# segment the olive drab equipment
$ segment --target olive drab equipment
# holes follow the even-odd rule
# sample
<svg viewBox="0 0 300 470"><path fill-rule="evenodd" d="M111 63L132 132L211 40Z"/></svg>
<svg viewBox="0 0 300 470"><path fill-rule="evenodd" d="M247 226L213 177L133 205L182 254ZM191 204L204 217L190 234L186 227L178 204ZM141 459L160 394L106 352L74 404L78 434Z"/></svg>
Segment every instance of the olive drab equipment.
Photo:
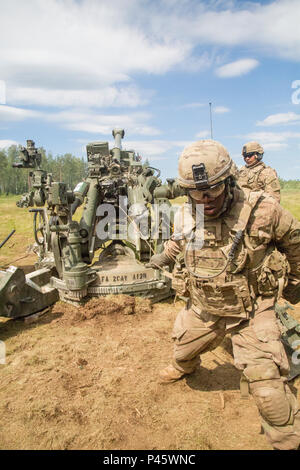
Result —
<svg viewBox="0 0 300 470"><path fill-rule="evenodd" d="M57 290L49 286L51 276L50 271L44 268L25 275L22 269L11 265L6 271L0 269L0 316L10 317L10 318L29 315L35 313L44 309L56 302L59 298ZM15 228L0 244L0 250L15 232Z"/></svg>
<svg viewBox="0 0 300 470"><path fill-rule="evenodd" d="M300 375L300 325L288 312L289 309L295 310L287 301L285 304L281 305L277 303L275 305L275 311L278 318L280 322L282 332L281 339L283 343L289 360L290 370L288 380L291 380L299 375Z"/></svg>
<svg viewBox="0 0 300 470"><path fill-rule="evenodd" d="M141 163L141 157L133 150L122 150L121 141L125 133L123 129L114 129L112 133L114 138L113 148L109 148L108 142L92 142L87 145L87 157L88 169L86 178L76 186L74 190L69 189L65 183L53 181L52 175L41 169L41 155L33 141L27 140L27 148L21 148L20 162L13 166L20 168L30 168L31 187L29 193L23 196L17 205L23 207L34 207L30 210L34 215L34 233L38 253L37 270L42 269L43 280L34 280L44 287L40 296L49 291L54 292L51 302L61 299L71 303L77 304L87 297L114 294L140 295L156 302L172 295L170 279L163 273L145 266L152 254L159 254L163 249L164 238L161 206L169 208L169 226L171 231L175 210L169 200L185 194L174 179L168 179L166 184L162 184L159 170L150 166L148 162ZM2 272L0 283L0 315L14 317L30 314L30 302L27 309L11 307L13 298L20 304L16 290L18 272ZM158 214L156 237L151 238L148 243L137 223L143 215L145 224L152 229L153 214ZM98 209L109 204L114 210L114 217L111 223ZM73 219L79 205L83 205L82 215L79 221ZM121 207L120 197L127 199L129 209ZM101 250L98 261L93 260L96 250ZM104 228L101 232L96 229L103 222ZM134 230L125 230L130 224L134 225ZM111 231L104 229L112 225ZM12 287L17 295L12 295ZM130 213L132 206L135 211ZM33 278L28 282L32 285Z"/></svg>

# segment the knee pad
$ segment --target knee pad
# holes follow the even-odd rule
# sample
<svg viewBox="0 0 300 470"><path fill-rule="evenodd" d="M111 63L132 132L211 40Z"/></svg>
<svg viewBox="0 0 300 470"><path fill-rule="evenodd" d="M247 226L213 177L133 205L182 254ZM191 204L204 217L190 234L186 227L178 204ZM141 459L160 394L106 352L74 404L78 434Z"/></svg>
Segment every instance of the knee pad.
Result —
<svg viewBox="0 0 300 470"><path fill-rule="evenodd" d="M254 398L256 404L261 415L270 425L277 426L284 426L293 422L292 408L284 389L284 385L282 382L274 383L268 380L269 384L259 382L250 385L250 390Z"/></svg>
<svg viewBox="0 0 300 470"><path fill-rule="evenodd" d="M281 379L278 367L273 363L269 364L264 364L257 366L253 366L247 367L244 371L244 375L249 383L251 393L254 399L262 418L271 425L276 426L284 426L293 422L292 404L289 396L286 392L285 385Z"/></svg>

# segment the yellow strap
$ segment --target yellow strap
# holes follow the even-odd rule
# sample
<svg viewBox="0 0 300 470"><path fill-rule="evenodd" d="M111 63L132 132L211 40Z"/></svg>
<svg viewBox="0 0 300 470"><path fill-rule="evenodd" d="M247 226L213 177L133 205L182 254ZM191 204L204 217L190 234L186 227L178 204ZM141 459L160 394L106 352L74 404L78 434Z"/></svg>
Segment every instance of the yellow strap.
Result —
<svg viewBox="0 0 300 470"><path fill-rule="evenodd" d="M278 289L277 300L279 300L281 298L284 286L285 279L286 278L282 277L278 279Z"/></svg>
<svg viewBox="0 0 300 470"><path fill-rule="evenodd" d="M240 386L241 398L244 399L248 399L249 397L249 383L244 374L242 374L240 381Z"/></svg>

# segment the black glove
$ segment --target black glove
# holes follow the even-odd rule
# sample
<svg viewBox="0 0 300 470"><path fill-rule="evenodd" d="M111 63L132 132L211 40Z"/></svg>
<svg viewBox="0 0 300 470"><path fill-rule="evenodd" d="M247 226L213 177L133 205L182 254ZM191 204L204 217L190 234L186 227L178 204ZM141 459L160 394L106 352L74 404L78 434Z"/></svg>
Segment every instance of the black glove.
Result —
<svg viewBox="0 0 300 470"><path fill-rule="evenodd" d="M147 268L152 268L157 269L160 267L171 265L173 262L173 260L168 257L165 253L166 252L161 252L163 253L153 255L145 266Z"/></svg>

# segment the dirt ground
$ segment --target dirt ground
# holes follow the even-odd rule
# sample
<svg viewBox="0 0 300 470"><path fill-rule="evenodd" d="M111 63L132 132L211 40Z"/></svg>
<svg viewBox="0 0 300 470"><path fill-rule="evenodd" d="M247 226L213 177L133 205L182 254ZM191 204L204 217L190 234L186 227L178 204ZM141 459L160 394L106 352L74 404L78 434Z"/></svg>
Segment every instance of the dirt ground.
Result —
<svg viewBox="0 0 300 470"><path fill-rule="evenodd" d="M171 385L159 384L157 378L158 371L169 363L172 353L171 329L177 313L184 304L180 301L174 303L173 299L150 306L148 301L121 296L94 300L79 309L60 301L35 323L26 323L22 320L0 320L0 339L5 342L7 355L5 365L0 365L0 413L1 417L0 440L0 449L93 449L120 450L143 449L147 450L226 449L271 449L264 435L260 434L260 424L257 411L252 398L241 400L239 389L240 374L233 366L230 341L227 337L217 349L202 356L202 364L194 375ZM292 384L299 397L300 382L298 377ZM300 304L294 315L300 320Z"/></svg>

